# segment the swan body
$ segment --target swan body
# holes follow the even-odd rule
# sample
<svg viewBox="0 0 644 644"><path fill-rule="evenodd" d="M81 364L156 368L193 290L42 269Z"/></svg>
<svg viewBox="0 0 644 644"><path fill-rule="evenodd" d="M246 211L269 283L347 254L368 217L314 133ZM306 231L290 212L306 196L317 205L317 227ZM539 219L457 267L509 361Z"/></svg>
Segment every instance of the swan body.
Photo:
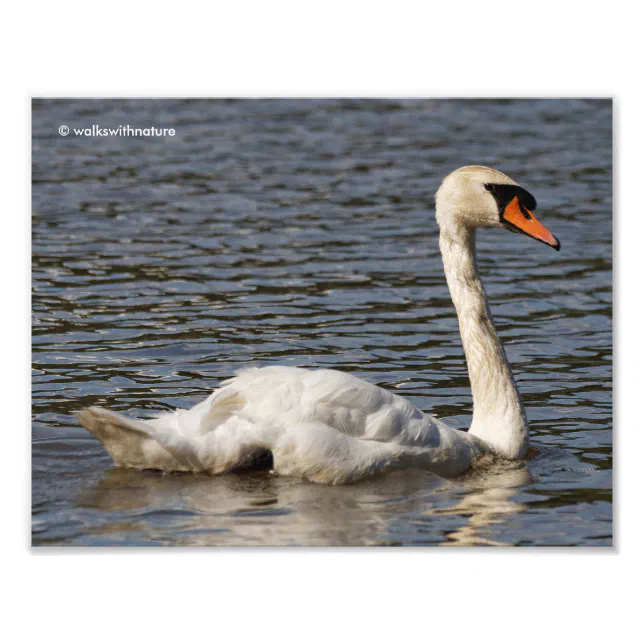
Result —
<svg viewBox="0 0 644 644"><path fill-rule="evenodd" d="M276 473L302 477L318 483L346 483L395 467L424 468L443 476L458 476L484 454L496 454L513 460L525 456L529 442L526 415L510 367L494 326L476 264L475 235L477 227L503 227L522 232L559 250L559 242L531 214L537 203L531 195L503 173L480 166L468 166L450 173L435 195L441 250L449 289L456 309L473 392L474 412L469 432L461 431L422 411L400 396L343 372L279 366L244 369L192 409L167 412L152 420L137 420L93 406L78 413L80 424L102 441L117 466L170 471L206 472L216 474L250 467L270 451Z"/></svg>
<svg viewBox="0 0 644 644"><path fill-rule="evenodd" d="M254 460L268 450L272 453L274 470L280 474L300 476L316 482L345 483L393 467L419 467L429 469L445 476L455 476L465 471L473 460L486 451L485 445L470 434L453 429L445 423L424 413L402 397L346 373L333 370L312 370L293 367L273 366L245 369L226 382L207 399L190 409L166 413L153 420L135 421L110 411L94 408L83 410L79 416L81 423L101 439L116 463L128 467L180 471L220 473L251 466Z"/></svg>

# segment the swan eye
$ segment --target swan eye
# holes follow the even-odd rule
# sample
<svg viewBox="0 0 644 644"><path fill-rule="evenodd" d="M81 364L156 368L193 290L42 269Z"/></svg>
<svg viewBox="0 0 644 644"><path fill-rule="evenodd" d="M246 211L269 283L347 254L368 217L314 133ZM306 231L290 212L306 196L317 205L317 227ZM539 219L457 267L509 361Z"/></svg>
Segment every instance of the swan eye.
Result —
<svg viewBox="0 0 644 644"><path fill-rule="evenodd" d="M533 195L523 188L517 185L511 184L501 184L485 183L484 188L492 194L498 205L501 214L507 205L516 197L524 208L529 211L536 209L537 203Z"/></svg>

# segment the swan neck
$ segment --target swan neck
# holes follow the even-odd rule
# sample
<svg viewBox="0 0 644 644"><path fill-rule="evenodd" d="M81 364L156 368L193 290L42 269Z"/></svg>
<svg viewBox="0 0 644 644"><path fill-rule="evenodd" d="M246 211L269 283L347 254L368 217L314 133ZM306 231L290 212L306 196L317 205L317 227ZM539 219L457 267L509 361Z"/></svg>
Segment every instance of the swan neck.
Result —
<svg viewBox="0 0 644 644"><path fill-rule="evenodd" d="M485 291L479 273L476 257L476 229L461 225L441 227L440 244L448 286L457 313L473 396L473 415L470 433L487 443L496 451L509 458L519 458L525 455L528 445L528 427L524 408L503 347L501 343L490 312Z"/></svg>

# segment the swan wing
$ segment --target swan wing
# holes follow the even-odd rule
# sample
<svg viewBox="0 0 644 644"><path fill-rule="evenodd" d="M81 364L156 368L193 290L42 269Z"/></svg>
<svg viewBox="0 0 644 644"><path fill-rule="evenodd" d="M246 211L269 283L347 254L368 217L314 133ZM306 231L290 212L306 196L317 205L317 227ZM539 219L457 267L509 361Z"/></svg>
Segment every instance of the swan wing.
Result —
<svg viewBox="0 0 644 644"><path fill-rule="evenodd" d="M347 373L331 370L314 370L277 366L242 370L235 378L226 382L209 400L199 421L201 432L213 431L232 414L249 422L279 431L306 423L324 425L353 438L382 442L394 442L399 444L430 446L440 421L422 411L400 396Z"/></svg>

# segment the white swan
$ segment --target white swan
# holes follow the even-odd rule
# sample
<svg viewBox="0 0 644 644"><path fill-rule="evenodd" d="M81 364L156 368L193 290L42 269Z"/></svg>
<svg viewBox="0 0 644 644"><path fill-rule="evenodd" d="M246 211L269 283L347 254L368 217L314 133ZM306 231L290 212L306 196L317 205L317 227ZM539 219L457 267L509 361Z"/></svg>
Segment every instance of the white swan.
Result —
<svg viewBox="0 0 644 644"><path fill-rule="evenodd" d="M440 230L440 244L447 281L457 313L473 394L473 418L469 432L460 431L425 413L401 397L348 374L331 370L312 370L279 366L245 369L191 409L165 413L153 420L136 420L99 408L86 408L77 415L82 425L101 440L117 466L166 470L221 473L250 466L270 451L275 472L330 484L349 482L394 467L418 467L449 477L465 472L477 458L490 453L516 460L525 456L529 443L527 418L503 348L495 329L477 267L475 248L476 227L503 227L526 234L559 250L559 241L531 214L536 205L534 197L501 172L481 166L468 166L450 173L436 193L436 212Z"/></svg>

